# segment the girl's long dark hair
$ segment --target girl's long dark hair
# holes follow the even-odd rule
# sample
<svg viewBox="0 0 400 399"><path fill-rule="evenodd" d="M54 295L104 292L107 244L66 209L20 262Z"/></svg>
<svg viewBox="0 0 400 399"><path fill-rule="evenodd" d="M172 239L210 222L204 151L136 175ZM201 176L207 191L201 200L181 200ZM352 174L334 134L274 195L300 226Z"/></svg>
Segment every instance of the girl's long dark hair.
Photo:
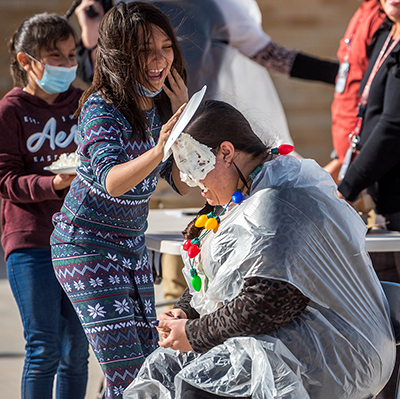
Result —
<svg viewBox="0 0 400 399"><path fill-rule="evenodd" d="M57 47L58 42L66 40L71 36L76 40L76 36L74 30L65 18L56 14L50 13L42 13L31 16L25 19L10 39L8 43L8 48L10 56L10 72L15 86L25 87L28 83L28 73L22 68L17 59L18 52L21 52L29 55L39 60L40 50L45 49L50 51Z"/></svg>
<svg viewBox="0 0 400 399"><path fill-rule="evenodd" d="M171 41L174 54L174 60L172 65L177 71L186 83L187 79L186 67L182 53L172 26L168 18L156 7L150 4L142 2L125 3L121 2L106 13L100 25L96 61L94 69L94 77L91 85L84 93L81 99L75 116L78 116L84 104L92 93L100 92L104 99L111 103L121 111L129 122L139 133L143 141L147 140L146 136L147 120L140 107L141 96L137 88L137 82L143 84L144 78L143 64L140 62L143 48L146 52L146 43L154 26L160 28ZM166 122L172 114L170 101L167 95L162 91L155 99L162 121Z"/></svg>

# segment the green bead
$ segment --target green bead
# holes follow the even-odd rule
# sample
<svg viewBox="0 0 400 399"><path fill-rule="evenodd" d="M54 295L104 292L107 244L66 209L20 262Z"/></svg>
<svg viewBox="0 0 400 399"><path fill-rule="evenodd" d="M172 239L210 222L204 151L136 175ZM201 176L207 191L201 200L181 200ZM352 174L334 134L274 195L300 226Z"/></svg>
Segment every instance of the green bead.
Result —
<svg viewBox="0 0 400 399"><path fill-rule="evenodd" d="M198 292L202 289L201 288L202 283L201 278L197 275L191 277L191 284L194 289Z"/></svg>

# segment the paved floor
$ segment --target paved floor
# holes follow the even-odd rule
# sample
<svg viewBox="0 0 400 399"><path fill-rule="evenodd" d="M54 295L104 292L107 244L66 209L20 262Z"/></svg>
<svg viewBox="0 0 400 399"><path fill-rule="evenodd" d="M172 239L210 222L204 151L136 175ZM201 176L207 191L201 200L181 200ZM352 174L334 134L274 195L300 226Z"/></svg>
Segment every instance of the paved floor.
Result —
<svg viewBox="0 0 400 399"><path fill-rule="evenodd" d="M25 342L23 336L23 331L17 307L12 294L6 275L6 268L3 261L3 255L0 246L0 397L10 399L20 399L20 381L24 360L24 348ZM89 363L89 379L86 399L97 399L97 395L102 381L102 372L92 352L91 353ZM159 303L162 301L161 285L156 285L156 299Z"/></svg>

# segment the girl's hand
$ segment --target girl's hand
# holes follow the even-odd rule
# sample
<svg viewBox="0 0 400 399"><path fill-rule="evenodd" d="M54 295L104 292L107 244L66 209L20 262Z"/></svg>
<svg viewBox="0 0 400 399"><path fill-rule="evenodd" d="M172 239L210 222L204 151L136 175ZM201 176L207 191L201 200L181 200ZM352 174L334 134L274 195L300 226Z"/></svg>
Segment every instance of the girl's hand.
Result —
<svg viewBox="0 0 400 399"><path fill-rule="evenodd" d="M166 348L171 348L175 350L182 352L192 351L193 349L190 344L187 338L185 330L185 326L188 320L186 319L180 319L176 320L159 320L158 330L166 330L170 331L168 337L162 341L158 342L160 346Z"/></svg>
<svg viewBox="0 0 400 399"><path fill-rule="evenodd" d="M188 99L188 90L182 78L179 74L175 68L171 68L171 70L168 75L168 80L170 84L171 90L164 84L163 89L170 99L171 103L172 112L175 113L182 104L187 103Z"/></svg>
<svg viewBox="0 0 400 399"><path fill-rule="evenodd" d="M186 103L182 105L181 105L177 112L170 118L168 122L163 125L161 129L159 139L155 148L161 152L163 153L165 144L169 137L173 128L175 125L179 117L182 113L185 107L186 107Z"/></svg>
<svg viewBox="0 0 400 399"><path fill-rule="evenodd" d="M69 187L76 175L64 174L58 174L54 177L53 182L53 186L56 191L65 189L65 188Z"/></svg>

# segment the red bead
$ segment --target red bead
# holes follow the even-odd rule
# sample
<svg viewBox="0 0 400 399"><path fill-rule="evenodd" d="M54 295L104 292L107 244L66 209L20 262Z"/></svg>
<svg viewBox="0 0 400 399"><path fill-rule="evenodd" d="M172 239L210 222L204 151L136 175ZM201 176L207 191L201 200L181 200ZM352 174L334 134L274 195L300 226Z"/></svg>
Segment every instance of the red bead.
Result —
<svg viewBox="0 0 400 399"><path fill-rule="evenodd" d="M200 248L196 245L191 245L189 249L188 250L188 254L189 258L192 258L196 257L199 253L200 252Z"/></svg>
<svg viewBox="0 0 400 399"><path fill-rule="evenodd" d="M295 147L293 145L287 144L283 144L279 146L278 149L280 155L286 155L294 151Z"/></svg>
<svg viewBox="0 0 400 399"><path fill-rule="evenodd" d="M188 251L190 247L192 244L190 239L186 241L185 242L183 245L183 249L184 251Z"/></svg>

